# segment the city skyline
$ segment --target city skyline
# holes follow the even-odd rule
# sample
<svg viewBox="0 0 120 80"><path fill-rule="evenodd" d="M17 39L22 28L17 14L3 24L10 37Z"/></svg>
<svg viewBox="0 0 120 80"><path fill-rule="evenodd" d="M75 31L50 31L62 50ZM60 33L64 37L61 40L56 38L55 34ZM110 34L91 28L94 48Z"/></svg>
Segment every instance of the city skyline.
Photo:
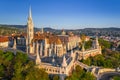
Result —
<svg viewBox="0 0 120 80"><path fill-rule="evenodd" d="M118 0L34 0L36 1L30 0L16 0L18 1L12 0L11 1L5 0L1 0L0 7L0 14L1 12L0 19L0 24L9 24L26 25L28 15L27 15L29 7L30 5L32 8L32 15L34 23L34 26L39 28L44 27L49 27L57 29L77 29L93 27L95 28L100 27L98 28L109 27L120 27L120 22L119 24L120 18L120 4L119 6L120 1Z"/></svg>

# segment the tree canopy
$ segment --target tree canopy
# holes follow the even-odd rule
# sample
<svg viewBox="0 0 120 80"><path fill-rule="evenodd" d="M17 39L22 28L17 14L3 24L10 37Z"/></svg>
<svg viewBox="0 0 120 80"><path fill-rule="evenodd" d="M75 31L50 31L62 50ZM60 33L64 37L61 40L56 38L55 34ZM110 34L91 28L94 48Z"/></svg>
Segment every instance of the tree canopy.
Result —
<svg viewBox="0 0 120 80"><path fill-rule="evenodd" d="M0 79L2 79L9 80L7 79L14 80L49 80L48 74L42 69L39 69L35 67L35 63L33 61L29 60L26 54L19 52L18 51L16 55L15 55L11 52L7 51L7 52L0 51Z"/></svg>
<svg viewBox="0 0 120 80"><path fill-rule="evenodd" d="M100 38L99 41L99 43L102 48L102 50L106 49L106 48L110 49L112 45L112 43L108 41L104 40Z"/></svg>
<svg viewBox="0 0 120 80"><path fill-rule="evenodd" d="M93 57L90 57L85 60L81 60L82 62L90 66L92 65L99 66L107 68L115 68L119 67L120 61L120 52L116 51L109 51L105 50L105 51L106 52L101 55L97 55Z"/></svg>
<svg viewBox="0 0 120 80"><path fill-rule="evenodd" d="M113 80L120 80L120 76L115 76L114 75Z"/></svg>
<svg viewBox="0 0 120 80"><path fill-rule="evenodd" d="M66 77L66 80L96 80L96 78L89 72L84 71L80 66L76 66L76 67L71 76Z"/></svg>
<svg viewBox="0 0 120 80"><path fill-rule="evenodd" d="M85 49L89 49L92 48L92 40L87 41L85 43L85 47L84 45Z"/></svg>

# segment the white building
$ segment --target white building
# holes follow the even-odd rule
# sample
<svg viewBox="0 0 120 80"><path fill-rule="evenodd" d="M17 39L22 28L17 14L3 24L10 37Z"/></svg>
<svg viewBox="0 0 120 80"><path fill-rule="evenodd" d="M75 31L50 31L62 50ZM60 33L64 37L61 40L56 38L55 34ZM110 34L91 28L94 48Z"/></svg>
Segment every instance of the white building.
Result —
<svg viewBox="0 0 120 80"><path fill-rule="evenodd" d="M10 42L8 37L2 36L0 36L0 47L5 48L9 46L9 42Z"/></svg>

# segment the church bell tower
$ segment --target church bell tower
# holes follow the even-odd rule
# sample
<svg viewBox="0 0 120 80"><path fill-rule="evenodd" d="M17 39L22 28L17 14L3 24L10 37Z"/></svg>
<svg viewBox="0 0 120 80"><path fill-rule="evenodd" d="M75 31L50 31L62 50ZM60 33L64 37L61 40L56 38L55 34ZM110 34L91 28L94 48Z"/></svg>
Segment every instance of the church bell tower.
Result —
<svg viewBox="0 0 120 80"><path fill-rule="evenodd" d="M29 14L27 24L27 34L26 45L26 49L27 53L33 54L34 53L33 46L33 42L32 42L34 35L34 26L32 18L31 6L29 9Z"/></svg>

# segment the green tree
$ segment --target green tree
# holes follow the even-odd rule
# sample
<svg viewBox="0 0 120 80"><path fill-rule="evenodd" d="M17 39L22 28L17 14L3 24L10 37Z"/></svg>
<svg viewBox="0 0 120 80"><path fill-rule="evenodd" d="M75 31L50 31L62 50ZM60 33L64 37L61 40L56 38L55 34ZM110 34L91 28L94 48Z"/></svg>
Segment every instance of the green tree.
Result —
<svg viewBox="0 0 120 80"><path fill-rule="evenodd" d="M91 66L92 63L90 58L85 59L87 60L83 60L83 63L87 64L87 65Z"/></svg>
<svg viewBox="0 0 120 80"><path fill-rule="evenodd" d="M49 80L48 74L42 69L34 68L30 69L30 70L27 74L25 80Z"/></svg>
<svg viewBox="0 0 120 80"><path fill-rule="evenodd" d="M66 80L95 80L95 77L89 72L85 72L80 66L76 66L76 67L71 76L66 77Z"/></svg>
<svg viewBox="0 0 120 80"><path fill-rule="evenodd" d="M0 65L0 80L3 76L4 78L5 73L4 70L5 72L4 67L3 65Z"/></svg>
<svg viewBox="0 0 120 80"><path fill-rule="evenodd" d="M92 46L92 40L88 40L90 41L86 41L85 44L85 49L90 49Z"/></svg>
<svg viewBox="0 0 120 80"><path fill-rule="evenodd" d="M82 44L85 40L86 38L86 35L84 34L79 35L81 36Z"/></svg>
<svg viewBox="0 0 120 80"><path fill-rule="evenodd" d="M85 63L83 64L92 65L99 66L107 68L115 68L119 67L120 61L120 52L113 51L109 51L109 54L108 52L104 53L102 54L104 55L97 55L93 57L90 57L85 60L81 60L81 62Z"/></svg>
<svg viewBox="0 0 120 80"><path fill-rule="evenodd" d="M21 52L17 52L15 58L15 62L17 62L15 63L20 62L24 64L28 61L28 57L27 54L25 54Z"/></svg>
<svg viewBox="0 0 120 80"><path fill-rule="evenodd" d="M25 76L23 75L25 67L28 61L28 59L27 55L20 52L17 52L14 60L15 61L14 66L14 74L12 80L24 80Z"/></svg>
<svg viewBox="0 0 120 80"><path fill-rule="evenodd" d="M15 56L14 53L7 51L8 52L4 52L0 50L0 79L11 80L49 80L48 74L42 69L40 69L36 68L35 63L31 60L29 60L27 55L21 52L17 52L17 53Z"/></svg>
<svg viewBox="0 0 120 80"><path fill-rule="evenodd" d="M104 39L99 39L99 42L103 50L106 48L109 48L107 49L111 48L112 45L113 44L108 41L102 40Z"/></svg>
<svg viewBox="0 0 120 80"><path fill-rule="evenodd" d="M113 80L120 80L120 76L115 76L114 75Z"/></svg>

